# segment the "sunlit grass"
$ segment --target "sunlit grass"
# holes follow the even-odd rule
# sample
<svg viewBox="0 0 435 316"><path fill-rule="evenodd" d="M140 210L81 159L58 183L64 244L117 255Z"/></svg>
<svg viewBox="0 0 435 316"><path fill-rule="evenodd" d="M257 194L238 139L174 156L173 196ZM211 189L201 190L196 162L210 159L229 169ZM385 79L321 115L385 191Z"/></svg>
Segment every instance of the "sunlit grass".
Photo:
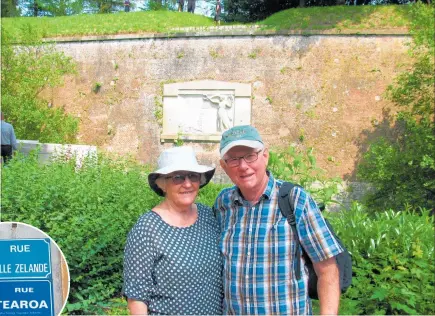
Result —
<svg viewBox="0 0 435 316"><path fill-rule="evenodd" d="M342 6L320 7L300 8L284 10L273 15L258 23L259 25L278 30L329 30L346 31L371 30L375 31L381 29L399 29L406 28L409 23L409 6L404 6L391 5L389 6Z"/></svg>
<svg viewBox="0 0 435 316"><path fill-rule="evenodd" d="M166 33L174 32L174 28L187 27L209 27L215 25L212 18L194 14L169 11L127 12L122 12L110 14L86 14L63 17L35 17L2 18L2 26L18 41L23 28L30 28L37 31L44 38L94 35L99 36L121 34L143 34ZM337 33L358 33L362 31L369 31L374 32L385 29L397 29L401 32L405 32L409 23L409 5L391 5L389 6L341 6L298 8L285 10L277 13L255 24L267 29L305 31L329 31Z"/></svg>
<svg viewBox="0 0 435 316"><path fill-rule="evenodd" d="M150 11L148 12L134 12L126 13L122 12L113 14L95 14L91 15L87 14L73 16L55 17L33 17L3 18L2 23L4 28L11 33L14 38L18 38L22 29L29 27L37 30L40 35L45 38L64 36L105 35L132 33L146 34L147 33L161 33L170 32L172 28L181 27L205 27L214 25L213 19L207 17L195 14L166 11Z"/></svg>

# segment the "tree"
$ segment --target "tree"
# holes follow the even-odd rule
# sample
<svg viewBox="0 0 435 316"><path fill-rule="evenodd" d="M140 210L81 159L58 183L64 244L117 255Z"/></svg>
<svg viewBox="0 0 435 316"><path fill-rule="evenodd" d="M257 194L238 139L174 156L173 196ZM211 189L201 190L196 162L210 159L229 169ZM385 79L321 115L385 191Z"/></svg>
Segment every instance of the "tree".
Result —
<svg viewBox="0 0 435 316"><path fill-rule="evenodd" d="M434 5L415 3L411 10L412 17L411 32L413 36L413 45L409 52L416 58L412 69L399 75L395 83L388 90L390 98L403 109L394 117L395 123L394 137L392 139L382 138L371 144L369 150L364 154L363 159L358 168L358 174L361 179L369 182L375 186L376 191L368 196L368 203L374 209L390 208L399 209L404 208L407 204L414 208L419 206L435 210L435 159L434 90L434 57L435 52L434 37Z"/></svg>
<svg viewBox="0 0 435 316"><path fill-rule="evenodd" d="M299 5L299 0L275 0L271 1L255 0L224 0L224 7L226 12L227 20L232 21L248 22L261 20L272 14L285 9L296 7Z"/></svg>
<svg viewBox="0 0 435 316"><path fill-rule="evenodd" d="M110 13L114 12L121 11L124 9L124 1L122 0L86 0L85 6L89 8L92 11L98 13Z"/></svg>
<svg viewBox="0 0 435 316"><path fill-rule="evenodd" d="M62 84L64 75L75 73L75 66L71 59L62 53L56 51L54 46L42 43L32 29L28 27L23 32L22 42L19 46L11 45L8 34L2 29L1 56L1 66L2 110L13 124L18 139L36 139L41 142L74 143L78 125L78 120L66 114L61 107L49 107L46 101L42 100L39 95L44 89Z"/></svg>
<svg viewBox="0 0 435 316"><path fill-rule="evenodd" d="M183 0L147 0L144 5L141 9L147 11L168 10L177 10L184 9L184 5L185 1Z"/></svg>
<svg viewBox="0 0 435 316"><path fill-rule="evenodd" d="M18 5L18 1L16 0L1 0L1 17L13 17L18 16L20 15L20 11Z"/></svg>
<svg viewBox="0 0 435 316"><path fill-rule="evenodd" d="M82 12L84 7L84 0L20 0L19 6L24 9L22 13L26 16L32 16L36 17L41 16L63 16L68 15L77 14Z"/></svg>

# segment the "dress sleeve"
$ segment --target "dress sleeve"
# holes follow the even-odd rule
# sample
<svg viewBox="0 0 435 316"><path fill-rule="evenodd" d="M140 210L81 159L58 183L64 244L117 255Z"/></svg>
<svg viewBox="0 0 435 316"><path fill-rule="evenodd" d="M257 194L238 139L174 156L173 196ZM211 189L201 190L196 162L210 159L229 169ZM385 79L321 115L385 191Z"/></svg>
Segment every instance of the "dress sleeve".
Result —
<svg viewBox="0 0 435 316"><path fill-rule="evenodd" d="M156 258L156 252L152 238L154 233L151 231L153 226L146 219L146 215L143 215L128 234L127 241L124 253L124 275L123 294L128 298L141 301L148 305L154 291L153 272L154 263Z"/></svg>
<svg viewBox="0 0 435 316"><path fill-rule="evenodd" d="M320 262L335 256L342 252L343 250L329 229L321 212L312 197L300 187L295 187L292 193L295 209L295 214L297 222L297 230L299 234L300 242L306 252L313 262Z"/></svg>

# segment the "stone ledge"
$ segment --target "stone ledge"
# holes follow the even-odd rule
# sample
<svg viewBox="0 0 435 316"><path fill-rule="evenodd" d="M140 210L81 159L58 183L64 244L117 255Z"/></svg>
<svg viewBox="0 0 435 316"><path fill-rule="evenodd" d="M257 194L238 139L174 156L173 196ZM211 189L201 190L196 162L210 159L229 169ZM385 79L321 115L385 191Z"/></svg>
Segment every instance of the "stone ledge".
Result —
<svg viewBox="0 0 435 316"><path fill-rule="evenodd" d="M388 29L366 30L340 30L336 29L326 30L279 30L269 29L265 26L239 26L222 26L200 27L174 28L171 32L165 33L146 33L124 34L105 35L77 36L49 38L45 38L44 41L49 42L83 42L106 41L117 41L130 40L151 39L180 38L199 37L252 36L393 36L406 37L410 36L407 29Z"/></svg>

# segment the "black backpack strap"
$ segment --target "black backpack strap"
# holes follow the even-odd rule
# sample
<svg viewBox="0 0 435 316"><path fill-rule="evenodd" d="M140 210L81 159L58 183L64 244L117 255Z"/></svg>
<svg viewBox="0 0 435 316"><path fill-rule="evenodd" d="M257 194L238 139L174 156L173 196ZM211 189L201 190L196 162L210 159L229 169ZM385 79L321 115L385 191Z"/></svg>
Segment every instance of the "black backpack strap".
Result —
<svg viewBox="0 0 435 316"><path fill-rule="evenodd" d="M292 183L288 182L284 182L280 188L279 193L278 200L278 204L282 214L287 220L292 230L295 237L296 243L296 252L295 256L296 260L296 267L295 271L297 279L301 279L301 267L300 263L301 259L301 249L298 232L297 232L295 215L294 212L294 207L290 200L290 196L292 189L296 186Z"/></svg>

